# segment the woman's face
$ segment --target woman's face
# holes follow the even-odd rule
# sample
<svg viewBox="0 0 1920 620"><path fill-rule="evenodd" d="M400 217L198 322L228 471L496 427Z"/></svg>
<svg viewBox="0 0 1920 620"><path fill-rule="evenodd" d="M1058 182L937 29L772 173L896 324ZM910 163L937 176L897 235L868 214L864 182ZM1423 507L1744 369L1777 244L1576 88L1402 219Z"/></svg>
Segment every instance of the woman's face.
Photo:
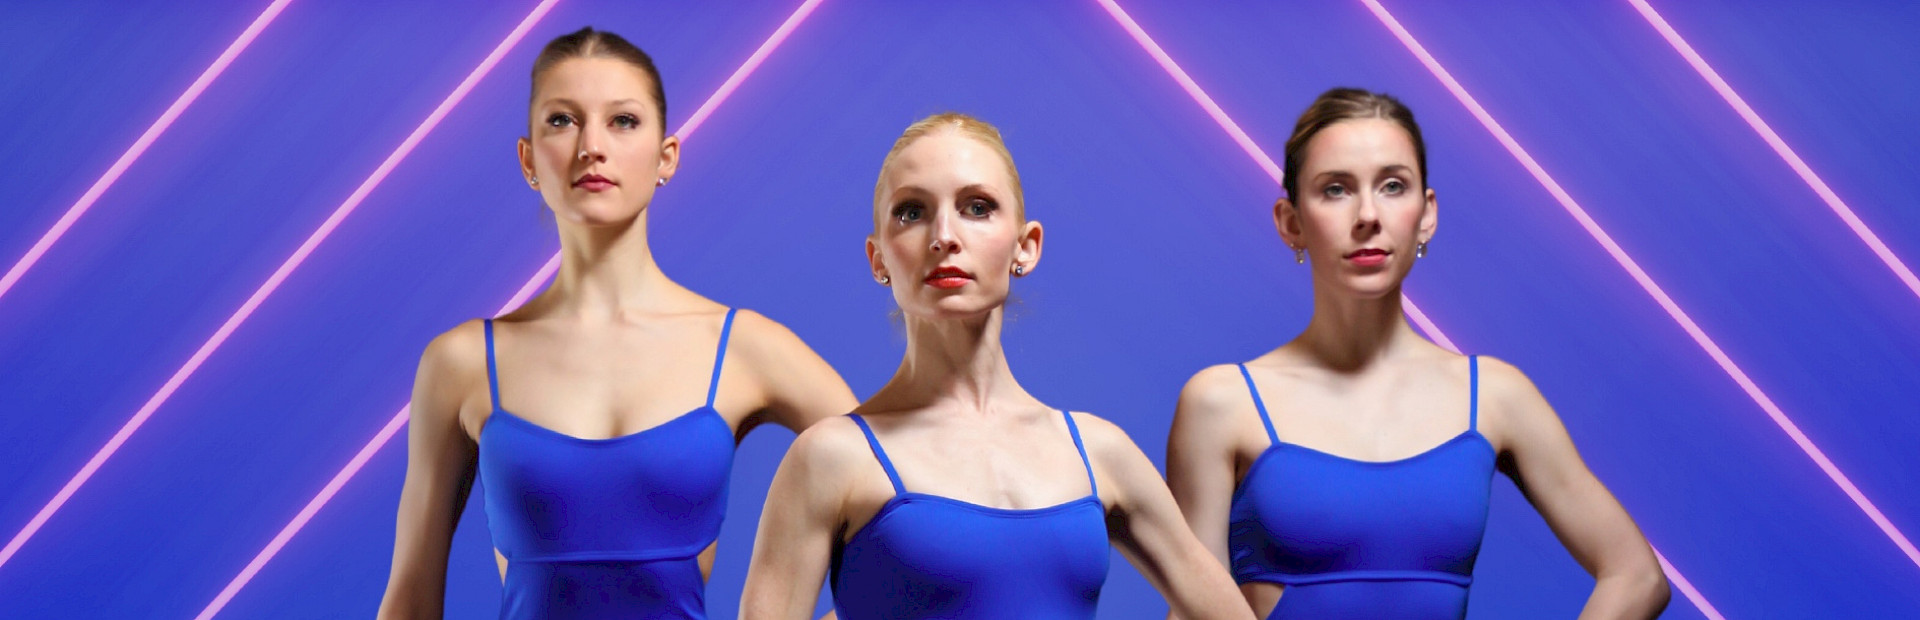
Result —
<svg viewBox="0 0 1920 620"><path fill-rule="evenodd" d="M1330 285L1363 298L1376 298L1396 291L1414 264L1416 244L1430 241L1437 224L1437 204L1432 190L1423 186L1416 153L1408 133L1389 119L1368 118L1339 121L1324 128L1307 143L1297 185L1301 196L1281 200L1275 207L1275 220L1289 246L1306 249L1317 286Z"/></svg>
<svg viewBox="0 0 1920 620"><path fill-rule="evenodd" d="M534 84L535 99L532 106L530 136L519 141L520 164L530 184L541 193L545 203L563 220L595 227L629 222L645 210L657 186L673 175L678 160L678 139L665 136L661 115L653 101L651 78L641 69L616 58L569 58L548 68Z"/></svg>
<svg viewBox="0 0 1920 620"><path fill-rule="evenodd" d="M877 207L876 230L865 244L875 280L886 280L899 306L908 316L932 319L980 317L1005 304L1015 269L1030 274L1039 260L1042 232L1039 222L1024 221L1021 205L1016 205L1007 163L993 149L952 129L941 129L908 144L883 171L885 190Z"/></svg>

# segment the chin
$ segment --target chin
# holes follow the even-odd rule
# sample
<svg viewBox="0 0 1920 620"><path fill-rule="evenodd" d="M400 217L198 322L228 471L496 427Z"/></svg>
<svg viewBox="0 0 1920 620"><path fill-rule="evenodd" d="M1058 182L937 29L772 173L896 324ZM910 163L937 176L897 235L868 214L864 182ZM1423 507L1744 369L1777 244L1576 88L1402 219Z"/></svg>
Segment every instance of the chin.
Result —
<svg viewBox="0 0 1920 620"><path fill-rule="evenodd" d="M919 307L908 313L922 318L937 320L958 320L984 317L1004 304L1004 298L989 299L979 294L958 293L942 295L925 304L917 304Z"/></svg>
<svg viewBox="0 0 1920 620"><path fill-rule="evenodd" d="M582 205L570 205L565 212L566 219L585 226L592 227L619 226L627 224L644 212L645 208L623 208L608 201L595 201Z"/></svg>

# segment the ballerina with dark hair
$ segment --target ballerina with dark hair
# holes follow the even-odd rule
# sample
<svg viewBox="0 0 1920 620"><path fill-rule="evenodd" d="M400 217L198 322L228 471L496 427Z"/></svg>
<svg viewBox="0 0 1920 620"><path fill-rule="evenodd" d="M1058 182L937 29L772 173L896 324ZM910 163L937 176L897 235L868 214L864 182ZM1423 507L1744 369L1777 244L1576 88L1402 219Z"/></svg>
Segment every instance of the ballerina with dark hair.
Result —
<svg viewBox="0 0 1920 620"><path fill-rule="evenodd" d="M617 35L589 28L554 39L535 60L528 136L517 142L522 173L554 214L563 260L554 284L522 306L497 319L471 320L433 339L422 356L412 398L407 471L399 509L393 564L380 618L439 618L452 533L476 474L485 481L485 505L504 585L501 618L705 618L704 591L723 514L735 442L758 424L772 422L797 431L853 407L854 397L836 372L786 328L755 313L727 308L674 283L661 270L648 247L647 206L678 169L680 141L665 131L665 97L657 69L646 54Z"/></svg>
<svg viewBox="0 0 1920 620"><path fill-rule="evenodd" d="M1297 338L1246 363L1211 367L1195 375L1182 392L1168 442L1168 481L1196 535L1232 570L1253 610L1269 618L1427 619L1465 617L1472 572L1485 528L1493 473L1498 468L1512 478L1579 562L1598 579L1581 618L1647 618L1658 614L1668 600L1667 582L1648 543L1619 503L1585 466L1556 414L1525 375L1504 361L1449 352L1414 333L1402 312L1402 284L1434 238L1438 220L1437 196L1428 184L1425 147L1411 111L1388 95L1336 88L1320 96L1300 118L1285 150L1285 193L1272 212L1282 237L1311 272L1314 305L1311 321Z"/></svg>

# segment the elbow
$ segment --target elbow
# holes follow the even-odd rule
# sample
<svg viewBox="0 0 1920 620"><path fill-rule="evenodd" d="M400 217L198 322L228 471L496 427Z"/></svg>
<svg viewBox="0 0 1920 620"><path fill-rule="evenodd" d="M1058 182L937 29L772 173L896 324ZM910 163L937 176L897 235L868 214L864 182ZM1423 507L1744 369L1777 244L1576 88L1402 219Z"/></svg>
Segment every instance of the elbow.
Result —
<svg viewBox="0 0 1920 620"><path fill-rule="evenodd" d="M1659 616L1667 606L1671 597L1671 590L1669 581L1657 562L1619 576L1619 589L1631 603L1629 608L1642 611L1634 616L1652 618Z"/></svg>
<svg viewBox="0 0 1920 620"><path fill-rule="evenodd" d="M1656 617L1664 611L1669 603L1671 596L1671 589L1669 581L1663 572L1656 566L1654 570L1643 579L1645 586L1643 592L1644 599L1647 603L1648 617Z"/></svg>

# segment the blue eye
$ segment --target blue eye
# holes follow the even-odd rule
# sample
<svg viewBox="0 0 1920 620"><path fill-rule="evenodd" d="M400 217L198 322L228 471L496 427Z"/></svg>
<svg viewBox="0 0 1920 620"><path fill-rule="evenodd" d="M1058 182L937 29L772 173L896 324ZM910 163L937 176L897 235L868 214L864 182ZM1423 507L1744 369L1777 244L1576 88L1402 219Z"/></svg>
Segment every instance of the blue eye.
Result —
<svg viewBox="0 0 1920 620"><path fill-rule="evenodd" d="M1405 185L1399 180L1395 179L1389 181L1383 185L1383 191L1390 195L1397 195L1405 190Z"/></svg>
<svg viewBox="0 0 1920 620"><path fill-rule="evenodd" d="M963 212L969 216L978 217L984 217L992 213L998 207L992 201L976 199L968 203L964 208Z"/></svg>
<svg viewBox="0 0 1920 620"><path fill-rule="evenodd" d="M903 223L912 222L920 220L923 214L923 207L916 203L909 202L897 205L892 209L891 213L894 219Z"/></svg>
<svg viewBox="0 0 1920 620"><path fill-rule="evenodd" d="M546 120L546 124L551 127L562 127L572 123L573 119L569 115L557 113L549 116Z"/></svg>
<svg viewBox="0 0 1920 620"><path fill-rule="evenodd" d="M1343 196L1346 194L1346 188L1343 186L1335 184L1336 185L1330 185L1323 189L1323 194L1330 198L1335 198Z"/></svg>
<svg viewBox="0 0 1920 620"><path fill-rule="evenodd" d="M616 126L625 129L632 129L640 126L640 122L638 118L630 114L622 114L614 117L613 122Z"/></svg>

